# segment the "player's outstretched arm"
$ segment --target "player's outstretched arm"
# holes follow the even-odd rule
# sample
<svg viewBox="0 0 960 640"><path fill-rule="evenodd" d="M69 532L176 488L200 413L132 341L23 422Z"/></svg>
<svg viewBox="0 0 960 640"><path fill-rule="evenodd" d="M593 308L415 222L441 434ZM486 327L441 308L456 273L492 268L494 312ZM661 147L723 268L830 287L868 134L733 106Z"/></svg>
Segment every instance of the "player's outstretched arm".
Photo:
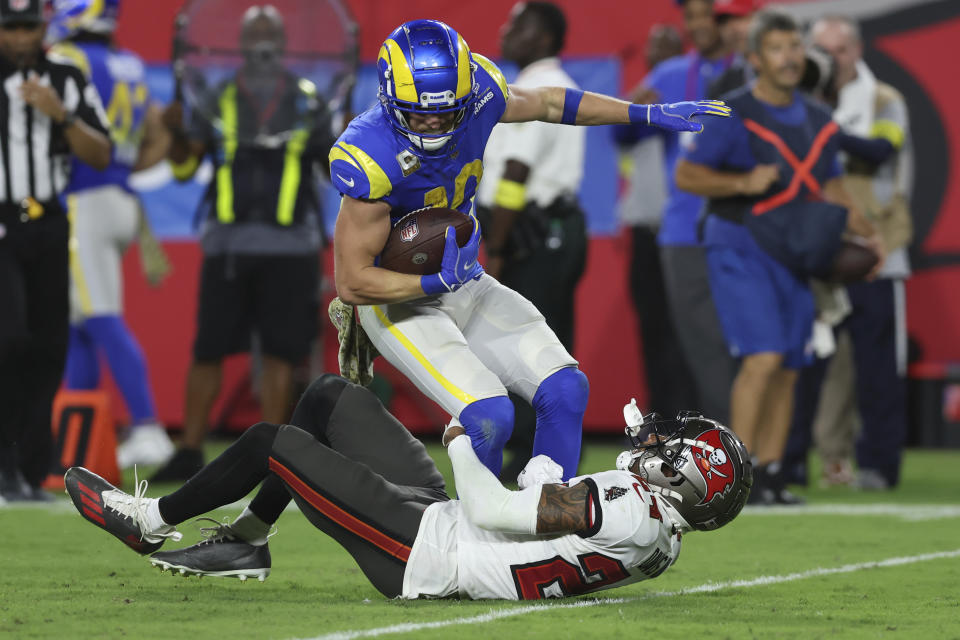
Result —
<svg viewBox="0 0 960 640"><path fill-rule="evenodd" d="M583 482L571 487L554 484L536 486L520 491L510 491L480 462L473 450L471 440L460 425L447 427L443 438L452 463L459 498L469 521L481 528L509 533L566 534L587 529L587 513L590 497L588 488Z"/></svg>
<svg viewBox="0 0 960 640"><path fill-rule="evenodd" d="M334 234L335 283L338 295L344 303L352 305L385 304L424 297L420 276L399 273L375 266L375 260L384 247L391 229L389 205L381 201L369 201L343 196Z"/></svg>
<svg viewBox="0 0 960 640"><path fill-rule="evenodd" d="M555 123L583 125L600 125L638 123L656 126L671 131L700 131L704 125L690 119L696 116L712 115L724 117L730 115L730 108L720 101L706 100L665 104L634 104L605 95L573 89L556 87L522 88L511 85L509 101L500 122L522 122L536 120Z"/></svg>

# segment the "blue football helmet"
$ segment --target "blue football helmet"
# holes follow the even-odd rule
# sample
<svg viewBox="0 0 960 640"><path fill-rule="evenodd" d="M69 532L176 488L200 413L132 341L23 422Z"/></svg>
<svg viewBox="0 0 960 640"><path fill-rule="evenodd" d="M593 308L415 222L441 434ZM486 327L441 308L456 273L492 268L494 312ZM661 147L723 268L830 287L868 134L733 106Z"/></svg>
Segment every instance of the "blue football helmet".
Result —
<svg viewBox="0 0 960 640"><path fill-rule="evenodd" d="M477 96L474 76L475 64L465 41L457 32L443 22L425 19L408 22L395 29L385 40L380 50L377 61L379 89L378 95L382 110L395 129L414 143L414 151L435 152L463 134L469 119L468 115ZM456 114L452 126L448 131L431 134L411 131L407 116L411 113L424 113Z"/></svg>
<svg viewBox="0 0 960 640"><path fill-rule="evenodd" d="M83 31L97 34L110 35L116 28L120 0L52 0L52 14L49 21L47 31L47 42L58 42L72 37L77 33Z"/></svg>

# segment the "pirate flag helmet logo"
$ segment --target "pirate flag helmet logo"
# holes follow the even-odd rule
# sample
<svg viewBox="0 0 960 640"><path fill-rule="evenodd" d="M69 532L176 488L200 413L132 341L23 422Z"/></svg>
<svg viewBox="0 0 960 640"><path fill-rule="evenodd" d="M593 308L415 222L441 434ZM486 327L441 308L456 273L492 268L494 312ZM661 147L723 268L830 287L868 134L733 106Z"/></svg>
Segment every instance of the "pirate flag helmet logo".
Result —
<svg viewBox="0 0 960 640"><path fill-rule="evenodd" d="M696 412L682 412L674 419L663 419L658 414L641 415L635 403L625 406L626 431L631 440L632 450L621 453L617 460L617 467L641 477L672 506L690 529L709 530L717 529L732 520L742 509L746 502L753 479L750 457L743 444L729 428Z"/></svg>

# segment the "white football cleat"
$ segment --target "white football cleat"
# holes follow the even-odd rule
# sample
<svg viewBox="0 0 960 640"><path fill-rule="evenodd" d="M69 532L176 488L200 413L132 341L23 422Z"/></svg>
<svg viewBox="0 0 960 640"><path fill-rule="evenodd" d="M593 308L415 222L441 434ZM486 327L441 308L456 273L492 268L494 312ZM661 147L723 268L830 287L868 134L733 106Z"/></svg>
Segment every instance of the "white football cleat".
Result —
<svg viewBox="0 0 960 640"><path fill-rule="evenodd" d="M175 448L165 429L157 423L133 427L127 439L118 447L117 454L118 463L121 468L129 468L136 464L143 465L161 465L167 462L174 454Z"/></svg>

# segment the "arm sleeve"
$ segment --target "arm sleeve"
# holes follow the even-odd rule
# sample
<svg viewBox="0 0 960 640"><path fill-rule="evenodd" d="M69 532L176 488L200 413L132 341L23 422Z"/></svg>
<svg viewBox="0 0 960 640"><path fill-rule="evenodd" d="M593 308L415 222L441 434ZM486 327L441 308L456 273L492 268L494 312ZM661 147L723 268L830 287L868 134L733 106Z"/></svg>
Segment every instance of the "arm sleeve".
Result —
<svg viewBox="0 0 960 640"><path fill-rule="evenodd" d="M458 494L468 520L473 524L484 529L509 533L536 534L539 500L543 488L538 486L515 492L506 489L492 473L481 464L474 451L469 436L461 436L454 439L447 448L452 463Z"/></svg>
<svg viewBox="0 0 960 640"><path fill-rule="evenodd" d="M887 138L864 138L841 131L837 134L840 149L872 164L879 165L891 157L896 150L892 143Z"/></svg>

